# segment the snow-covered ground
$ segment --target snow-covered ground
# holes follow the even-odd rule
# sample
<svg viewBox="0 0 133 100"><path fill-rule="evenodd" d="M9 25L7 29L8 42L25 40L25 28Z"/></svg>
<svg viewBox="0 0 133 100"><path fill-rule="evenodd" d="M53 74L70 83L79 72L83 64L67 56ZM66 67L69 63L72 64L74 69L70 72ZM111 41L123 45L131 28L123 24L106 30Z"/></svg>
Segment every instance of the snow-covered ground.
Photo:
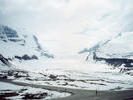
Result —
<svg viewBox="0 0 133 100"><path fill-rule="evenodd" d="M40 98L43 99L49 99L65 97L71 95L68 93L62 92L62 93L54 91L47 90L43 89L30 87L24 86L19 86L8 83L2 82L0 82L0 96L1 100L3 95L3 99L4 99L4 95L6 96L6 93L8 96L8 92L9 93L13 95L8 97L5 97L7 99L19 99L26 98L26 95L31 94L35 96L37 98L39 98L39 94L40 94L44 95L43 94L45 95L43 96L40 95ZM36 98L31 98L34 99Z"/></svg>
<svg viewBox="0 0 133 100"><path fill-rule="evenodd" d="M115 68L111 66L109 66L103 63L94 63L86 62L84 56L79 55L70 59L69 57L64 59L57 58L50 60L46 60L44 61L43 59L39 60L27 61L21 62L21 64L16 61L13 63L15 64L21 69L25 69L28 71L30 71L36 73L40 73L46 75L45 77L45 79L47 75L47 79L41 80L41 79L37 81L33 79L32 81L26 80L23 78L17 79L14 81L20 81L38 84L51 85L62 87L79 88L83 89L96 90L96 89L101 90L108 90L112 89L116 90L121 89L125 89L132 88L133 83L131 74L129 75L126 73L132 73L132 71L121 73L119 68ZM53 79L50 76L51 75L57 76ZM36 77L35 75L34 78Z"/></svg>
<svg viewBox="0 0 133 100"><path fill-rule="evenodd" d="M50 59L48 58L53 58L53 55L49 54L47 50L42 48L38 41L37 37L34 35L33 34L22 31L17 31L7 26L0 25L0 78L3 79L21 79L19 78L28 79L35 79L39 78L40 80L49 79L46 77L45 79L43 75L35 73L32 73L33 69L32 69L28 72L25 70L30 67L36 68L31 65L33 64L34 66L36 62L35 62L30 65L29 63L27 68L26 68L26 64L20 62L26 62L27 59L27 62L40 61L36 59L43 59L43 61ZM13 85L1 82L0 85L1 85L0 90L0 92L3 92L0 95L0 99L3 99L8 97L12 99L29 98L27 99L31 98L28 96L36 97L34 98L39 97L47 99L62 97L68 96L71 94L63 92L61 93L53 91L50 91L42 89L30 88ZM19 66L12 62L16 61L17 59L18 63L18 64L22 63L25 67L21 67L21 69L20 71ZM9 94L3 93L4 92L8 92L8 90L11 90ZM27 89L23 91L22 88L26 88ZM21 93L18 93L19 92ZM9 96L10 95L12 96ZM4 96L6 97L3 97ZM11 98L12 97L14 98Z"/></svg>
<svg viewBox="0 0 133 100"><path fill-rule="evenodd" d="M133 36L133 32L126 32L118 34L118 36L114 38L113 38L105 45L99 48L98 56L108 58L112 57L110 58L126 58L130 59L128 58L132 59L133 57L133 49L132 45L133 41L132 36Z"/></svg>

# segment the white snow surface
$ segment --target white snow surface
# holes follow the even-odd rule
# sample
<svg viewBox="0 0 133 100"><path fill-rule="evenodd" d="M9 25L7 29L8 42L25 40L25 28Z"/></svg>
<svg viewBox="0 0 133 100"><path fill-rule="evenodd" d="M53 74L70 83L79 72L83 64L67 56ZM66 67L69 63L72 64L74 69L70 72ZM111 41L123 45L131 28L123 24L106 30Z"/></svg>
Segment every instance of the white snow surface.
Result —
<svg viewBox="0 0 133 100"><path fill-rule="evenodd" d="M31 47L27 45L26 47L25 45L25 47L15 43L10 42L6 43L2 41L0 41L0 47L1 45L0 54L1 52L3 56L7 58L8 57L21 56L25 55L26 54L30 55L28 56L37 55L35 54L39 55L39 52L35 51L33 48L29 48Z"/></svg>
<svg viewBox="0 0 133 100"><path fill-rule="evenodd" d="M8 35L2 32L6 32L4 30L4 28L8 26L4 26L0 25L0 37L4 37L5 38L0 38L0 55L1 53L4 57L9 58L13 58L14 56L18 56L22 57L24 55L32 56L35 55L38 57L42 56L42 52L44 55L45 53L50 56L50 55L46 49L46 47L44 51L42 48L40 49L37 47L41 45L36 41L34 37L36 36L32 34L31 33L24 30L18 29L17 31L15 30L17 33L15 33L19 36L17 37L8 37ZM11 30L8 32L11 33L10 31L14 29L11 28L9 27L7 28ZM15 40L15 43L14 41L10 41L10 39ZM47 56L43 57L46 58L46 57Z"/></svg>
<svg viewBox="0 0 133 100"><path fill-rule="evenodd" d="M104 45L99 48L97 54L99 57L112 58L128 58L133 59L133 45L132 47L133 39L133 32L127 32L123 33L119 34L120 35L111 39L110 40L107 44Z"/></svg>

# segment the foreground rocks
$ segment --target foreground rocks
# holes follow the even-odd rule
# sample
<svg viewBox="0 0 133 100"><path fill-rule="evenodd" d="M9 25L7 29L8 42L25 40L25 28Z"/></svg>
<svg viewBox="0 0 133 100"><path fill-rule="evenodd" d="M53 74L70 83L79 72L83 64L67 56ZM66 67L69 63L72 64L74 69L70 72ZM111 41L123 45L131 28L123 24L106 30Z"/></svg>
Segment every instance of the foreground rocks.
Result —
<svg viewBox="0 0 133 100"><path fill-rule="evenodd" d="M21 99L43 99L48 96L48 93L42 93L38 94L40 93L36 94L31 94L27 93L21 96L25 96Z"/></svg>

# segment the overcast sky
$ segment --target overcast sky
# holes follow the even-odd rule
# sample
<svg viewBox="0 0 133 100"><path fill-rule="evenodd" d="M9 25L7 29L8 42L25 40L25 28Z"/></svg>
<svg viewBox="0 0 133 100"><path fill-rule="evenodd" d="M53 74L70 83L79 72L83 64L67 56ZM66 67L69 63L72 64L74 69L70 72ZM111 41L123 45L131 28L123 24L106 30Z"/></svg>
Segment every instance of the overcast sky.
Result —
<svg viewBox="0 0 133 100"><path fill-rule="evenodd" d="M80 50L93 44L101 40L119 33L119 32L132 31L133 21L132 19L133 15L133 10L132 3L133 5L133 0L0 0L0 24L2 24L7 25L16 29L19 28L26 28L27 30L36 34L43 46L47 47L49 49L53 52L57 53L57 51L61 53L77 53L79 49Z"/></svg>

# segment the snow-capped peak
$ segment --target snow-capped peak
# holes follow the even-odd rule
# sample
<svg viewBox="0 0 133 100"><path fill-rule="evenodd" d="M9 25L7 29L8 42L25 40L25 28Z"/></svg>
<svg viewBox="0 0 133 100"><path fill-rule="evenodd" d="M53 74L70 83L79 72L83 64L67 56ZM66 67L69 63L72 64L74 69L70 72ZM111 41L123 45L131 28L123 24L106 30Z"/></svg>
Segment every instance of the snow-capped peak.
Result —
<svg viewBox="0 0 133 100"><path fill-rule="evenodd" d="M17 58L27 57L26 56L30 59L35 58L37 59L42 56L50 58L53 58L53 55L49 54L48 51L44 50L43 49L39 43L37 38L36 36L29 33L26 33L18 32L15 30L7 26L1 25L0 26L0 45L1 49L0 50L0 55L1 53L4 57L12 59Z"/></svg>

